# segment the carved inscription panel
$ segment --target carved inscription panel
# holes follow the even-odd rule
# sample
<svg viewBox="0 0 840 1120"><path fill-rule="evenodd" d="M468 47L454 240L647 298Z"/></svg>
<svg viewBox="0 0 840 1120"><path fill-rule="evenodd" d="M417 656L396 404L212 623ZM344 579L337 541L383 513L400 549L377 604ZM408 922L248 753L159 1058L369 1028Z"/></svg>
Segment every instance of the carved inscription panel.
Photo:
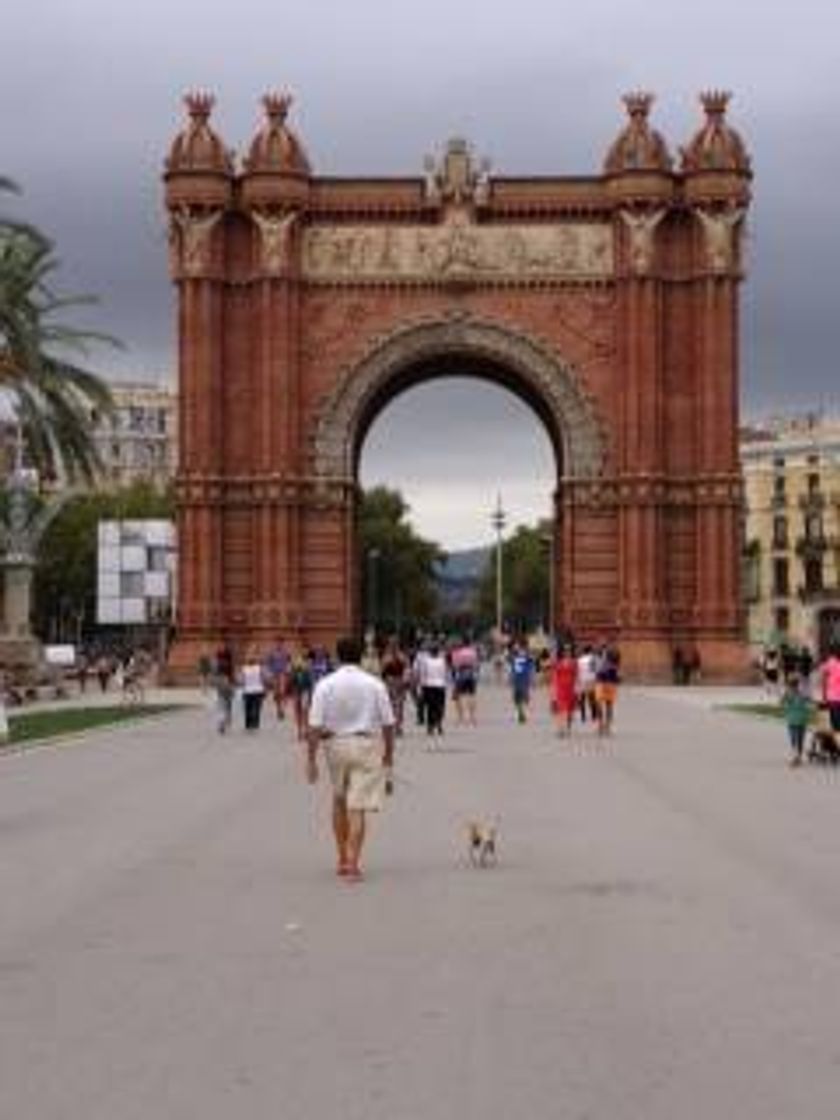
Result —
<svg viewBox="0 0 840 1120"><path fill-rule="evenodd" d="M487 278L602 278L612 275L614 262L612 225L605 223L592 223L476 225L466 217L457 214L439 226L397 225L315 225L304 232L302 264L304 276L317 280L436 280L456 277Z"/></svg>

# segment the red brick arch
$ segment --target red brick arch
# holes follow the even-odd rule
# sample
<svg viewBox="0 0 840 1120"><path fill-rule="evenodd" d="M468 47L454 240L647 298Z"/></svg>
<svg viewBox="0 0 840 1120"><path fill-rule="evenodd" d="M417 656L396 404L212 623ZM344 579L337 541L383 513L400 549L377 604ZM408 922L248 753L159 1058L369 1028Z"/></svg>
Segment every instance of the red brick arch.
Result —
<svg viewBox="0 0 840 1120"><path fill-rule="evenodd" d="M557 457L555 621L583 637L619 640L628 672L666 675L675 646L697 647L707 672L733 672L745 659L739 577L741 485L737 454L738 374L737 308L741 267L740 228L748 199L749 163L742 144L725 122L726 94L704 95L707 120L674 172L663 140L648 127L649 96L628 97L629 124L609 153L603 174L589 177L504 178L475 167L467 144L455 140L421 178L317 178L286 121L288 99L266 98L268 120L239 172L208 122L213 99L190 98L190 123L173 145L165 178L171 222L171 263L179 300L180 414L178 638L172 659L176 667L193 668L199 653L222 639L267 644L278 635L328 643L357 623L354 515L358 453L370 423L394 394L452 368L505 384L534 407L552 438Z"/></svg>

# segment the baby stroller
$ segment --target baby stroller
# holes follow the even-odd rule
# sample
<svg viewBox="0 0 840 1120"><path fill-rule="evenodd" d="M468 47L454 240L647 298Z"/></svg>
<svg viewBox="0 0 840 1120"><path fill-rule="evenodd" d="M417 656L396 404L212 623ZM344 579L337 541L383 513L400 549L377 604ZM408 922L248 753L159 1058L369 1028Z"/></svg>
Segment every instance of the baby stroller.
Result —
<svg viewBox="0 0 840 1120"><path fill-rule="evenodd" d="M828 704L820 703L817 707L817 712L811 732L807 752L808 762L836 765L840 762L840 747L830 722Z"/></svg>

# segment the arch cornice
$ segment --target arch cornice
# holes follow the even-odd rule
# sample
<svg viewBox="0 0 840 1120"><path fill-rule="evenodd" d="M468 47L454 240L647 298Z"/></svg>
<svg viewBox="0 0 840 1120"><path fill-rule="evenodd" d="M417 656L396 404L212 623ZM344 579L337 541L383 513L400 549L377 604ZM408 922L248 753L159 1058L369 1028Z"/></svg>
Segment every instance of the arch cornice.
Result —
<svg viewBox="0 0 840 1120"><path fill-rule="evenodd" d="M312 461L315 475L321 478L353 478L355 471L355 453L361 427L366 424L378 399L387 395L388 383L408 369L441 357L462 356L483 359L506 371L513 385L521 388L525 396L540 403L542 414L561 453L564 477L571 479L592 479L603 473L607 444L605 429L592 398L584 391L571 366L559 359L547 343L511 326L458 312L414 320L376 338L360 358L344 368L335 386L318 411L312 435Z"/></svg>

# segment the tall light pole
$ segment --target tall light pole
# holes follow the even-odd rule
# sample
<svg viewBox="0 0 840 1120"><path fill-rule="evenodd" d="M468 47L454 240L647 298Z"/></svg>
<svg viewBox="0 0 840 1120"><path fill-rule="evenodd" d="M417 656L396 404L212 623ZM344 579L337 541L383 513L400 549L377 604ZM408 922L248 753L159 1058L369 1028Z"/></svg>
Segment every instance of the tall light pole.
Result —
<svg viewBox="0 0 840 1120"><path fill-rule="evenodd" d="M377 548L370 548L367 553L368 601L368 628L372 635L372 640L375 641L375 637L377 622L378 590L377 581L378 571L377 567L381 551Z"/></svg>
<svg viewBox="0 0 840 1120"><path fill-rule="evenodd" d="M499 639L501 639L503 606L502 535L506 522L506 514L502 506L500 494L497 494L497 504L491 515L491 524L496 533L496 628Z"/></svg>

